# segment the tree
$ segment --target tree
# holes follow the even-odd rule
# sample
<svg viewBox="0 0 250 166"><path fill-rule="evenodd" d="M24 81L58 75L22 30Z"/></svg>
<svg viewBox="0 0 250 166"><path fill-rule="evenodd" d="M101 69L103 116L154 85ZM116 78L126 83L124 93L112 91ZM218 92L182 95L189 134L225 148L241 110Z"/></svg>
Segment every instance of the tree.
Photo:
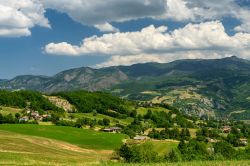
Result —
<svg viewBox="0 0 250 166"><path fill-rule="evenodd" d="M97 116L98 112L95 110L93 110L92 114L93 112L93 116Z"/></svg>
<svg viewBox="0 0 250 166"><path fill-rule="evenodd" d="M98 120L98 124L102 126L104 126L103 120Z"/></svg>
<svg viewBox="0 0 250 166"><path fill-rule="evenodd" d="M179 142L178 148L181 153L185 153L187 148L187 147L185 143L184 139L181 139L180 144Z"/></svg>
<svg viewBox="0 0 250 166"><path fill-rule="evenodd" d="M2 114L0 112L0 124L4 124L3 123L4 118Z"/></svg>
<svg viewBox="0 0 250 166"><path fill-rule="evenodd" d="M132 160L135 154L134 154L132 150L127 144L123 144L119 150L117 152L119 156L123 158L126 162L132 162Z"/></svg>
<svg viewBox="0 0 250 166"><path fill-rule="evenodd" d="M152 143L143 143L145 144L137 145L132 145L128 146L127 144L122 145L120 149L118 151L118 155L123 158L126 162L131 163L144 163L157 162L158 158L158 157L157 153L152 150L153 148L153 147Z"/></svg>
<svg viewBox="0 0 250 166"><path fill-rule="evenodd" d="M16 113L15 116L16 119L18 119L22 116L18 113Z"/></svg>
<svg viewBox="0 0 250 166"><path fill-rule="evenodd" d="M15 120L13 116L11 115L13 114L8 114L8 115L4 117L4 122L7 123L15 123Z"/></svg>
<svg viewBox="0 0 250 166"><path fill-rule="evenodd" d="M179 149L175 149L171 150L169 154L166 156L166 160L170 162L178 162L182 161L182 157L179 151L177 150Z"/></svg>
<svg viewBox="0 0 250 166"><path fill-rule="evenodd" d="M108 118L104 118L103 120L103 124L106 126L109 126L110 124L110 120Z"/></svg>
<svg viewBox="0 0 250 166"><path fill-rule="evenodd" d="M71 114L70 113L69 117L72 121L75 117L75 115Z"/></svg>
<svg viewBox="0 0 250 166"><path fill-rule="evenodd" d="M236 153L236 151L229 143L225 142L218 142L214 144L214 151L216 154L220 154L226 159L232 159Z"/></svg>

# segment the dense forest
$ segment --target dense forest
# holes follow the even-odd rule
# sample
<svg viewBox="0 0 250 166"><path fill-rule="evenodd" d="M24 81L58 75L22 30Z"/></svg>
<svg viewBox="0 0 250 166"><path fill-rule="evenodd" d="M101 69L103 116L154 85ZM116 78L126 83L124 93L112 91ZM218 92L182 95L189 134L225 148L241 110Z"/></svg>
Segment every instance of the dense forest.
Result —
<svg viewBox="0 0 250 166"><path fill-rule="evenodd" d="M77 111L83 113L90 113L94 111L97 111L95 112L115 117L121 117L119 118L126 117L131 113L126 107L126 105L128 102L121 99L117 97L115 97L107 93L101 92L97 92L79 91L76 91L72 92L65 92L57 93L53 94L53 95L62 97L66 99L72 104L76 107Z"/></svg>
<svg viewBox="0 0 250 166"><path fill-rule="evenodd" d="M0 90L0 105L4 106L8 106L22 108L27 108L32 109L32 110L41 112L44 111L48 111L63 112L63 110L57 107L48 100L49 99L44 98L42 94L38 92L30 91L16 91L12 92L8 91Z"/></svg>

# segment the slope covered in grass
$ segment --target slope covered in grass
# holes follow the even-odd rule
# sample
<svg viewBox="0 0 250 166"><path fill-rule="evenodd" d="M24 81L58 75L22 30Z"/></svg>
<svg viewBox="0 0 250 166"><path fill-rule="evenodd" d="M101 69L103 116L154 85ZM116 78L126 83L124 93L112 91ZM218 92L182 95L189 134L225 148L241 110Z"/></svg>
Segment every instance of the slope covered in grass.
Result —
<svg viewBox="0 0 250 166"><path fill-rule="evenodd" d="M71 127L53 126L28 125L23 125L19 124L17 125L3 124L5 125L0 125L0 130L8 131L27 135L36 136L53 139L62 141L79 146L80 147L90 149L97 149L112 150L117 148L122 144L122 140L126 137L122 134L116 134L100 132L84 129L80 129Z"/></svg>
<svg viewBox="0 0 250 166"><path fill-rule="evenodd" d="M32 136L3 131L0 130L0 165L60 165L87 165L92 163L96 163L101 160L104 161L108 159L113 152L110 150L94 150L84 149L74 145L61 141L39 137Z"/></svg>

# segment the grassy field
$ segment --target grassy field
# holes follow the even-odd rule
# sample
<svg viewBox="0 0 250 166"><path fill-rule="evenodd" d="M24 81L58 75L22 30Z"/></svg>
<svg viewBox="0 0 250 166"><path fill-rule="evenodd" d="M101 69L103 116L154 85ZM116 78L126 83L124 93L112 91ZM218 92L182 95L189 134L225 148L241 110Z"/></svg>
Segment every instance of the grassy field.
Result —
<svg viewBox="0 0 250 166"><path fill-rule="evenodd" d="M132 164L114 163L110 162L106 163L105 162L98 165L107 166L248 166L250 165L250 161L196 161L194 162L186 162L172 163L168 163L150 164Z"/></svg>
<svg viewBox="0 0 250 166"><path fill-rule="evenodd" d="M0 113L3 115L7 115L11 113L12 115L16 115L14 114L19 113L23 110L21 109L8 107L0 106Z"/></svg>
<svg viewBox="0 0 250 166"><path fill-rule="evenodd" d="M93 116L93 113L70 113L67 115L72 115L76 118L87 118L99 120L103 120L105 118L110 119L111 123L111 125L114 125L118 123L121 124L126 125L130 124L133 120L133 118L129 117L125 119L120 119L114 118L106 115L100 114L95 115L97 116Z"/></svg>
<svg viewBox="0 0 250 166"><path fill-rule="evenodd" d="M109 159L112 154L112 150L94 150L84 149L77 146L60 141L39 137L31 136L4 131L0 131L0 165L61 165L86 165L96 163L100 161L104 161Z"/></svg>
<svg viewBox="0 0 250 166"><path fill-rule="evenodd" d="M149 111L147 110L151 110L153 113L154 111L157 112L163 111L168 113L170 110L160 107L147 108L143 107L138 107L140 108L136 108L138 109L136 110L138 114L144 115Z"/></svg>
<svg viewBox="0 0 250 166"><path fill-rule="evenodd" d="M173 140L152 140L154 141L150 141L153 145L154 149L153 150L158 153L160 154L158 155L163 155L163 156L170 152L173 149L177 148L177 147L179 143L179 141Z"/></svg>
<svg viewBox="0 0 250 166"><path fill-rule="evenodd" d="M95 149L112 150L118 148L122 143L122 141L125 137L125 135L119 134L108 133L92 131L92 130L74 128L72 127L52 126L30 125L24 124L26 125L17 124L19 125L3 124L5 125L0 125L0 131L7 131L22 134L33 136L37 136L47 138L53 139L66 142L72 144L76 145L83 148L91 149Z"/></svg>
<svg viewBox="0 0 250 166"><path fill-rule="evenodd" d="M32 125L0 125L0 165L33 165L31 166L50 165L54 166L62 165L68 166L89 165L120 166L165 166L163 165L172 166L245 166L250 165L250 161L201 161L191 162L169 163L147 164L130 164L110 162L109 160L113 153L113 149L120 145L122 140L125 137L122 135L97 132L81 129L66 127ZM165 140L163 141L151 141L154 146L153 150L157 151L160 155L163 155L172 149L177 147L178 142L169 140Z"/></svg>

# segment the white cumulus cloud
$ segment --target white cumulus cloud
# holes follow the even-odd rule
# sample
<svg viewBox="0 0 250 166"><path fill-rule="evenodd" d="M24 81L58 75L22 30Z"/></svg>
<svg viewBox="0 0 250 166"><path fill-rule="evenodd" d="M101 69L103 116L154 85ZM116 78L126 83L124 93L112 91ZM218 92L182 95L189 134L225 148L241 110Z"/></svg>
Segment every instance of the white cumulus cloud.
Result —
<svg viewBox="0 0 250 166"><path fill-rule="evenodd" d="M39 0L1 0L0 3L0 37L14 37L27 36L31 35L30 29L36 25L49 28L50 27L49 22L44 16L45 10Z"/></svg>
<svg viewBox="0 0 250 166"><path fill-rule="evenodd" d="M152 25L142 29L141 31L133 32L119 32L111 34L105 34L99 37L94 36L84 39L82 43L78 46L63 42L64 43L51 43L45 46L45 52L49 54L66 55L70 56L103 55L111 57L108 63L105 63L104 66L110 64L119 60L125 64L131 64L133 60L135 62L155 61L157 62L167 60L172 60L182 58L198 58L206 56L206 58L234 55L244 56L249 58L250 56L247 51L250 49L250 34L241 32L237 33L233 36L229 36L225 31L223 24L219 21L213 21L197 24L188 24L184 27L170 32L167 31L167 27L164 26L156 27Z"/></svg>
<svg viewBox="0 0 250 166"><path fill-rule="evenodd" d="M102 32L119 32L119 29L116 28L110 24L106 22L107 23L101 24L97 24L94 26Z"/></svg>

